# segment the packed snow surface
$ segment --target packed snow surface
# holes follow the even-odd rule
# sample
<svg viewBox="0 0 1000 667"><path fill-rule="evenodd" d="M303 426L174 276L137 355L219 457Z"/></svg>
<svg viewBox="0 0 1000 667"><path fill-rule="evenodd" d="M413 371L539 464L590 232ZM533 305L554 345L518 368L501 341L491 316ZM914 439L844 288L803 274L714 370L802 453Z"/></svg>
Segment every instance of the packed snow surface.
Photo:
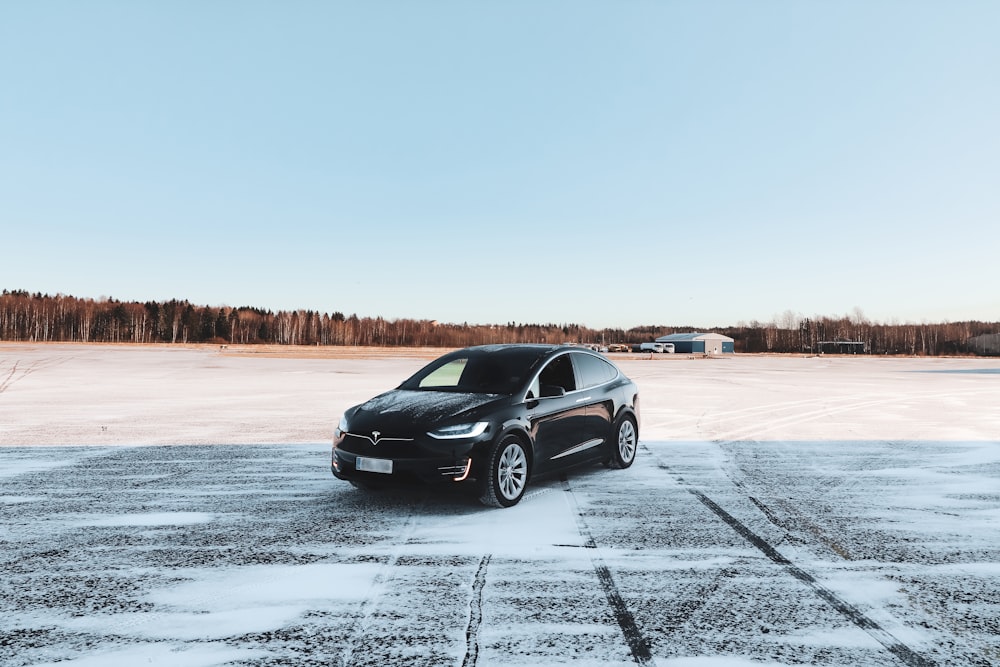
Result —
<svg viewBox="0 0 1000 667"><path fill-rule="evenodd" d="M1000 360L906 358L609 356L641 387L640 455L629 470L582 467L559 479L535 481L518 507L486 510L464 486L367 494L331 477L329 437L342 411L397 385L426 362L427 358L270 358L210 348L0 344L0 665L176 665L652 665L694 667L782 665L997 665L1000 656Z"/></svg>

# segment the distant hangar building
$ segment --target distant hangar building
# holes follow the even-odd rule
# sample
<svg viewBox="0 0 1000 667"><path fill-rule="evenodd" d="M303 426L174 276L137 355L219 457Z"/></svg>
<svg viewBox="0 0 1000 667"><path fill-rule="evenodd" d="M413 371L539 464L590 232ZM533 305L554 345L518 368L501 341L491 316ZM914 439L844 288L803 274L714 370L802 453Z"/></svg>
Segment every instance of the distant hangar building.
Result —
<svg viewBox="0 0 1000 667"><path fill-rule="evenodd" d="M691 332L693 333L677 333L657 338L655 342L672 343L674 347L675 353L702 354L729 354L734 353L734 339L720 334Z"/></svg>

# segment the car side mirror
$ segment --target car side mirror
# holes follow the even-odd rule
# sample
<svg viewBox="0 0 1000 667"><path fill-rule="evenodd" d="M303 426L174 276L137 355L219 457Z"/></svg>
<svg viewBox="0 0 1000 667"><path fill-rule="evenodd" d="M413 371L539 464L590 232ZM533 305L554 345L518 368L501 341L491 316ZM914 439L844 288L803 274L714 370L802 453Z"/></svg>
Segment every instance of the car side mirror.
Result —
<svg viewBox="0 0 1000 667"><path fill-rule="evenodd" d="M542 398L555 397L560 397L565 395L565 390L563 387L556 385L541 385L540 392Z"/></svg>

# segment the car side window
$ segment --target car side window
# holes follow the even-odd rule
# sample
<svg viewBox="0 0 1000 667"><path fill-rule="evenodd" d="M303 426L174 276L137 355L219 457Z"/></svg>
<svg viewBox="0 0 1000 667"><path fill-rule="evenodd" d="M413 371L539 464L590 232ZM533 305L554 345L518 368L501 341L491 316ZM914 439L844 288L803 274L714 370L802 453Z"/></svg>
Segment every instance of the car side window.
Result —
<svg viewBox="0 0 1000 667"><path fill-rule="evenodd" d="M588 354L581 354L577 353L572 355L581 379L581 388L587 388L606 383L613 379L617 375L617 371L610 363L599 357Z"/></svg>
<svg viewBox="0 0 1000 667"><path fill-rule="evenodd" d="M576 383L572 361L569 354L564 354L557 357L548 363L539 375L539 382L543 389L545 385L560 387L567 393L576 390Z"/></svg>

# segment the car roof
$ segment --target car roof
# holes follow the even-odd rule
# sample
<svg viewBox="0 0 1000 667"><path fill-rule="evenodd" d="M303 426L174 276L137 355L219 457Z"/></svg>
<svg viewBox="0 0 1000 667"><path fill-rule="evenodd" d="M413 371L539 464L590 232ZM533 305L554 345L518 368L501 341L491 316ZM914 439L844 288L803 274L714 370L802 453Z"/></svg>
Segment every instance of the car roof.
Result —
<svg viewBox="0 0 1000 667"><path fill-rule="evenodd" d="M550 357L557 352L565 348L566 346L541 344L490 344L492 345L473 346L454 351L448 356L473 356L482 357L495 355L499 358L525 358L535 360Z"/></svg>

